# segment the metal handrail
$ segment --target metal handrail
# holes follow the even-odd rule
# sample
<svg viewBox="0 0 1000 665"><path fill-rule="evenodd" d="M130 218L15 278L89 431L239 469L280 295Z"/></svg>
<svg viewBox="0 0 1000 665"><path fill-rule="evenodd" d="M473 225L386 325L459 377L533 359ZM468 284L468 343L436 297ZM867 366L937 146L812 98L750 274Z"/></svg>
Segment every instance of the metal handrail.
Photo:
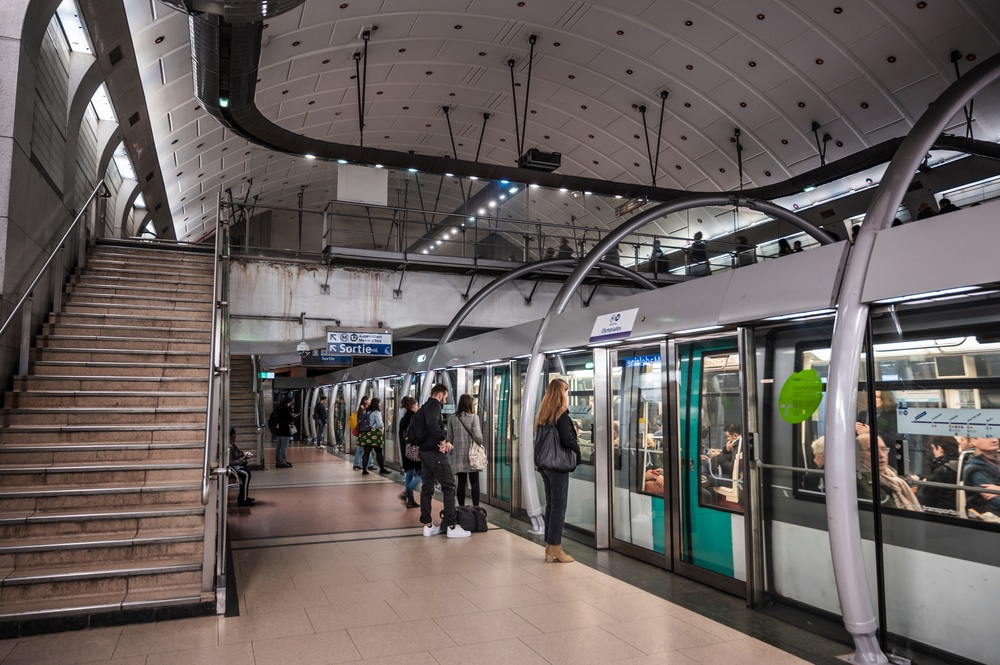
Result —
<svg viewBox="0 0 1000 665"><path fill-rule="evenodd" d="M210 455L213 431L213 416L215 412L216 358L218 351L218 337L220 333L219 284L219 264L221 260L221 215L217 219L215 239L215 258L213 270L212 313L213 311L210 349L206 420L206 429L204 442L203 465L203 473L201 489L201 503L207 506L209 495L210 479L214 475L210 464Z"/></svg>
<svg viewBox="0 0 1000 665"><path fill-rule="evenodd" d="M10 313L7 319L0 328L0 338L3 335L23 306L54 259L57 251L61 248L78 223L84 216L89 205L100 192L104 189L103 197L111 195L102 179L86 201L61 238L56 244L43 265Z"/></svg>

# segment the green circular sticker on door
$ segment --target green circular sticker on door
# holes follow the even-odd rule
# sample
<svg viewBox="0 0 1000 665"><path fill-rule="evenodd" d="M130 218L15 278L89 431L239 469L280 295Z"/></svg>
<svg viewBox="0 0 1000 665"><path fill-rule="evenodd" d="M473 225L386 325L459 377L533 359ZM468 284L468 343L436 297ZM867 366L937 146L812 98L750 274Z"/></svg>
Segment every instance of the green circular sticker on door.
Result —
<svg viewBox="0 0 1000 665"><path fill-rule="evenodd" d="M779 413L782 419L791 424L798 424L808 419L817 409L822 401L823 393L822 381L815 370L810 369L794 373L788 377L781 389L779 396Z"/></svg>

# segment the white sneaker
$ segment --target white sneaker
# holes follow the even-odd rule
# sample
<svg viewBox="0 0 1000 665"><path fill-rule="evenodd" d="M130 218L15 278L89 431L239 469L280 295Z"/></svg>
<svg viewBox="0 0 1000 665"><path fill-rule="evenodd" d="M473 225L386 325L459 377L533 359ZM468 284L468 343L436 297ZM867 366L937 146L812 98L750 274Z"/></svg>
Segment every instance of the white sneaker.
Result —
<svg viewBox="0 0 1000 665"><path fill-rule="evenodd" d="M432 524L426 524L423 528L423 536L426 537L437 535L440 533L440 527Z"/></svg>
<svg viewBox="0 0 1000 665"><path fill-rule="evenodd" d="M449 538L464 538L472 536L471 532L466 530L459 525L455 524L448 528L446 535Z"/></svg>

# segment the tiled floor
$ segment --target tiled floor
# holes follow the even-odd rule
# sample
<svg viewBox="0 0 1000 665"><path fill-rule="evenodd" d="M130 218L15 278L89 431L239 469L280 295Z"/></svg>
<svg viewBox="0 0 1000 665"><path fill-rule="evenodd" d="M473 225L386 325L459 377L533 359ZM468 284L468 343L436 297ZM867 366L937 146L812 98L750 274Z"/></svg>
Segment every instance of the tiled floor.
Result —
<svg viewBox="0 0 1000 665"><path fill-rule="evenodd" d="M407 511L397 497L401 486L376 474L361 478L348 461L324 451L295 448L288 455L295 467L255 472L250 490L259 505L232 511L230 526L240 616L195 618L0 641L0 665L102 663L121 665L214 664L250 665L336 663L345 662L426 664L562 664L615 663L727 664L833 662L827 656L802 659L584 564L545 564L541 545L501 527L461 540L422 537L415 509ZM652 568L654 576L675 577Z"/></svg>

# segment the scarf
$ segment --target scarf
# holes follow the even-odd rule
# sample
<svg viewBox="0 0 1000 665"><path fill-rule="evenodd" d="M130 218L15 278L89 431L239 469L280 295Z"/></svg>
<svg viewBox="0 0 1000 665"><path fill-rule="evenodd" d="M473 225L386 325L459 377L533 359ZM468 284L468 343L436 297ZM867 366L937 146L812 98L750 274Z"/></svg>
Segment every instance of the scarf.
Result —
<svg viewBox="0 0 1000 665"><path fill-rule="evenodd" d="M923 512L922 509L913 491L905 480L899 476L892 468L886 468L879 476L881 486L889 496L893 504L898 508Z"/></svg>

